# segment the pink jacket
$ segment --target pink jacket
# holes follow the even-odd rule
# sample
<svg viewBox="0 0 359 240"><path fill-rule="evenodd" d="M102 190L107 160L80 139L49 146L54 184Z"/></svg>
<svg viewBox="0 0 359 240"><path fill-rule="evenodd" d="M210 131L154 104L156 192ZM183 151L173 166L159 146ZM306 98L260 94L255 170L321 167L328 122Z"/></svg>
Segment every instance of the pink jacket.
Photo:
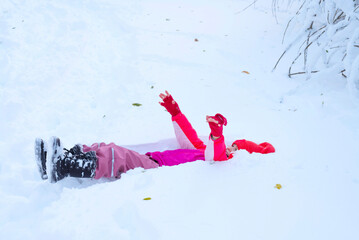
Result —
<svg viewBox="0 0 359 240"><path fill-rule="evenodd" d="M150 152L145 154L158 161L160 166L170 166L177 165L183 163L190 162L198 160L215 161L221 161L228 160L226 153L226 148L224 139L223 135L215 141L209 136L207 146L199 138L196 132L184 114L180 113L175 116L172 119L176 137L181 149L162 152Z"/></svg>

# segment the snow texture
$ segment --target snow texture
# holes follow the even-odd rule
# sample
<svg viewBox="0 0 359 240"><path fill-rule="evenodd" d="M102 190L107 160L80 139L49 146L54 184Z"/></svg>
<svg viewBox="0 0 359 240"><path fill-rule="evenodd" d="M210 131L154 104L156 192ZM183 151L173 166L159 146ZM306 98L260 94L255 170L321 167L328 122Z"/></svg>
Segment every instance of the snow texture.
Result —
<svg viewBox="0 0 359 240"><path fill-rule="evenodd" d="M273 73L272 69L283 49L282 38L288 22L296 11L291 8L279 11L273 17L271 1L259 1L247 8L253 0L193 1L140 1L91 0L87 1L1 0L0 10L0 239L171 239L292 239L359 239L359 209L359 111L358 100L349 94L358 84L358 56L356 52L344 62L352 69L347 84L334 66L312 75L310 80L287 77L288 66L298 52L290 52ZM209 129L204 116L222 113L229 121L223 132L229 145L236 139L247 139L258 143L266 141L275 145L276 153L264 155L238 151L230 161L214 163L199 161L182 165L148 170L136 169L123 174L119 181L66 178L54 185L40 178L34 157L34 141L36 137L48 138L59 135L65 148L69 148L78 143L114 142L142 153L178 148L170 116L158 103L158 94L165 90L170 92L201 137L208 137ZM315 57L308 55L308 65L313 67L320 50ZM334 34L330 36L340 43L341 37ZM340 58L340 54L332 54L332 58ZM342 10L347 6L340 0ZM282 189L274 188L281 183Z"/></svg>
<svg viewBox="0 0 359 240"><path fill-rule="evenodd" d="M350 91L355 98L359 89L356 84L352 85L351 81L359 82L359 75L356 74L355 68L352 64L359 53L359 0L346 1L328 0L324 1L310 0L306 1L300 0L294 3L300 3L294 15L288 22L282 41L287 46L279 59L278 63L286 53L291 60L288 75L290 77L299 74L305 74L308 80L313 74L331 67L333 72L347 78ZM273 0L274 4L274 11L279 8L277 0ZM294 57L287 53L289 52L294 53Z"/></svg>

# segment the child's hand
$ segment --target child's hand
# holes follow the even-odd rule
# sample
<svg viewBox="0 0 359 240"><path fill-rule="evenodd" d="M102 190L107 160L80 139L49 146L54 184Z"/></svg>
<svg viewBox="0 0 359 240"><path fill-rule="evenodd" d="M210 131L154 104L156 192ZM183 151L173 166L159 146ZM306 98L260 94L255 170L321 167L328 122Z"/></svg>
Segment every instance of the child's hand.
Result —
<svg viewBox="0 0 359 240"><path fill-rule="evenodd" d="M227 126L227 121L225 117L222 115L218 113L214 116L206 116L206 120L209 124L211 131L212 136L213 136L216 138L218 138L222 136L223 134L223 125Z"/></svg>
<svg viewBox="0 0 359 240"><path fill-rule="evenodd" d="M181 113L181 111L178 105L173 99L171 95L169 94L167 90L166 89L165 94L161 93L159 96L162 100L164 102L159 102L160 105L164 106L169 113L173 116L175 116L180 113Z"/></svg>

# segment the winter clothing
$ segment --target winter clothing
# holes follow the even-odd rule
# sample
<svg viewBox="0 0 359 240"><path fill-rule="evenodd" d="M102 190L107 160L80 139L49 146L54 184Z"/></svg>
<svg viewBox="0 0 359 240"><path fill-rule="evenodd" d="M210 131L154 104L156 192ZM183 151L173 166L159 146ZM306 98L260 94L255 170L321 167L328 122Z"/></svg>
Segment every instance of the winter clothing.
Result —
<svg viewBox="0 0 359 240"><path fill-rule="evenodd" d="M266 142L259 144L254 143L254 142L243 139L241 140L235 140L237 141L233 142L232 147L235 143L237 145L238 149L239 150L243 149L249 152L250 153L257 152L255 153L260 153L264 154L273 153L275 152L275 149L270 143Z"/></svg>
<svg viewBox="0 0 359 240"><path fill-rule="evenodd" d="M170 116L175 116L180 113L181 113L180 109L177 103L178 102L175 102L171 95L169 95L163 99L163 103L160 103L161 105L165 107L167 111L172 115Z"/></svg>
<svg viewBox="0 0 359 240"><path fill-rule="evenodd" d="M158 162L159 166L171 166L178 165L183 163L192 162L198 160L205 160L205 158L203 150L191 149L179 149L175 150L169 150L161 152L150 152L146 153L146 155L151 157L151 158L156 160Z"/></svg>
<svg viewBox="0 0 359 240"><path fill-rule="evenodd" d="M226 126L227 124L227 119L222 115L218 113L216 115L211 117L212 118L218 122L219 123L209 122L209 125L211 130L211 134L216 137L219 137L223 135L223 125Z"/></svg>
<svg viewBox="0 0 359 240"><path fill-rule="evenodd" d="M139 167L146 169L155 168L161 166L171 166L198 160L227 160L223 136L215 141L209 138L211 148L207 150L206 145L198 137L196 133L184 114L180 113L172 118L176 136L181 149L164 151L162 152L149 152L143 155L131 150L118 146L113 143L108 144L102 143L97 143L90 145L92 146L83 145L83 152L95 151L98 159L98 162L94 178L98 179L102 177L114 177L119 178L121 174L126 172L131 169ZM208 157L204 156L208 153Z"/></svg>
<svg viewBox="0 0 359 240"><path fill-rule="evenodd" d="M196 132L184 114L180 113L173 117L172 116L172 121L175 133L176 138L178 143L182 149L199 149L204 151L206 149L206 145L203 142L198 136Z"/></svg>
<svg viewBox="0 0 359 240"><path fill-rule="evenodd" d="M96 153L93 151L83 152L80 145L75 146L69 150L65 149L62 149L62 146L59 138L53 138L52 142L53 150L52 158L50 164L50 182L54 183L68 176L72 177L85 178L92 178L95 176L95 172L97 164L97 160ZM61 151L65 150L65 154Z"/></svg>
<svg viewBox="0 0 359 240"><path fill-rule="evenodd" d="M224 161L228 160L228 158L226 154L226 149L224 136L222 135L221 137L215 140L212 140L211 136L209 136L209 139L205 152L206 161Z"/></svg>
<svg viewBox="0 0 359 240"><path fill-rule="evenodd" d="M131 150L118 146L113 143L108 144L102 143L96 143L89 146L83 145L83 151L85 152L94 151L98 159L98 163L95 174L94 178L97 179L104 177L110 178L112 177L119 178L121 174L127 172L128 170L140 167L145 168L143 169L155 168L159 166L159 164L152 160L151 160L149 156L143 155Z"/></svg>
<svg viewBox="0 0 359 240"><path fill-rule="evenodd" d="M195 149L199 150L204 151L205 161L219 161L228 160L226 154L226 150L225 141L222 133L218 139L214 140L209 135L208 141L206 145L199 139L196 132L191 125L184 114L181 113L176 116L172 118L173 123L176 137L181 149Z"/></svg>

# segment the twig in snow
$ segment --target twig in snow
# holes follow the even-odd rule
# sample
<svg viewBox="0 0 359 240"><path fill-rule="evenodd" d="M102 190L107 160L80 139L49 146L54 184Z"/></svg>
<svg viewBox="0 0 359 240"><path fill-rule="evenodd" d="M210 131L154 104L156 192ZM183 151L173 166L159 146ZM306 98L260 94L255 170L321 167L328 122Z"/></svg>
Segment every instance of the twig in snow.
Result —
<svg viewBox="0 0 359 240"><path fill-rule="evenodd" d="M345 69L341 71L342 76L346 78L348 77L343 73L347 70Z"/></svg>
<svg viewBox="0 0 359 240"><path fill-rule="evenodd" d="M304 51L308 50L308 48L312 45L314 41L313 41L309 43L304 50Z"/></svg>
<svg viewBox="0 0 359 240"><path fill-rule="evenodd" d="M294 17L292 18L291 18L287 24L284 34L283 33L282 44L283 44L286 33L289 26ZM307 1L304 1L302 5L300 7L296 13L296 15L298 15L300 10L301 10L304 5L304 3Z"/></svg>
<svg viewBox="0 0 359 240"><path fill-rule="evenodd" d="M289 74L289 78L290 77L294 75L302 74L306 74L306 72L295 72L297 73L293 73ZM311 71L311 73L316 73L320 71L318 71Z"/></svg>
<svg viewBox="0 0 359 240"><path fill-rule="evenodd" d="M336 33L346 28L349 24L347 24L343 26L337 29L336 29L335 33Z"/></svg>
<svg viewBox="0 0 359 240"><path fill-rule="evenodd" d="M303 3L300 7L296 13L296 15L298 15L300 11L306 2L307 1L303 1Z"/></svg>
<svg viewBox="0 0 359 240"><path fill-rule="evenodd" d="M322 31L316 38L317 39L314 39L309 45L308 44L306 48L308 48L311 44L319 39L326 31L326 30Z"/></svg>
<svg viewBox="0 0 359 240"><path fill-rule="evenodd" d="M313 29L314 20L313 22L312 20L310 27L306 30L310 30Z"/></svg>
<svg viewBox="0 0 359 240"><path fill-rule="evenodd" d="M304 50L304 69L306 69L307 59L307 54L309 46L314 42L309 43L310 35L310 31L308 34L307 41L307 45L305 49Z"/></svg>
<svg viewBox="0 0 359 240"><path fill-rule="evenodd" d="M335 13L333 17L333 24L335 22L336 16L339 11L339 9L336 9Z"/></svg>
<svg viewBox="0 0 359 240"><path fill-rule="evenodd" d="M338 22L340 20L342 20L340 19L345 17L345 14L343 17L344 12L340 12L342 13L335 19L334 18L333 24L337 24L335 23Z"/></svg>
<svg viewBox="0 0 359 240"><path fill-rule="evenodd" d="M274 67L272 70L273 72L275 70L282 57L283 57L286 52L286 49L279 58Z"/></svg>
<svg viewBox="0 0 359 240"><path fill-rule="evenodd" d="M316 39L315 39L309 44L307 43L306 48L303 50L305 51L311 46L313 42L317 41L326 30L325 30L320 34L318 35ZM304 40L302 44L300 45L299 49L301 49L303 45L308 41L306 40L308 39ZM314 35L312 33L312 35L310 37Z"/></svg>
<svg viewBox="0 0 359 240"><path fill-rule="evenodd" d="M276 23L278 23L278 21L276 13L277 4L277 0L272 0L272 14L275 18L276 19Z"/></svg>
<svg viewBox="0 0 359 240"><path fill-rule="evenodd" d="M235 13L236 14L238 14L244 11L250 7L251 6L255 4L258 0L254 0L253 3L252 3L245 8L240 11Z"/></svg>
<svg viewBox="0 0 359 240"><path fill-rule="evenodd" d="M298 36L297 36L295 40L294 40L288 45L286 49L282 54L280 57L272 70L273 71L275 70L278 64L286 52L290 50L292 47L294 43L295 43L305 35L305 32L302 33Z"/></svg>
<svg viewBox="0 0 359 240"><path fill-rule="evenodd" d="M333 49L346 47L344 45L342 46L337 46L331 47L328 49Z"/></svg>
<svg viewBox="0 0 359 240"><path fill-rule="evenodd" d="M327 26L328 25L325 25L323 26L317 30L313 32L310 36L311 37L321 30Z"/></svg>
<svg viewBox="0 0 359 240"><path fill-rule="evenodd" d="M300 52L297 57L293 60L289 68L288 76L291 77L291 71L292 67L296 61L301 55L303 53Z"/></svg>
<svg viewBox="0 0 359 240"><path fill-rule="evenodd" d="M282 44L283 44L286 33L288 28L290 24L293 19L294 18L290 19L288 23L287 24L286 28L284 32L282 40Z"/></svg>

